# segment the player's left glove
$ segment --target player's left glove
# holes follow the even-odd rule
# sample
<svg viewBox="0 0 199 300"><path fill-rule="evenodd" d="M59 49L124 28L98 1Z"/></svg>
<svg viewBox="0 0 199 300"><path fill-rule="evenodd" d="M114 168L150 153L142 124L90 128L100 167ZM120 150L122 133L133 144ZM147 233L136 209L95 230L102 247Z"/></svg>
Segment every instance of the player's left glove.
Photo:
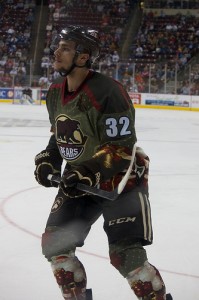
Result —
<svg viewBox="0 0 199 300"><path fill-rule="evenodd" d="M47 176L50 174L61 176L61 171L62 159L58 151L46 149L37 154L35 158L35 164L36 168L34 172L35 178L39 184L40 184L46 187L58 187L58 183L48 180Z"/></svg>
<svg viewBox="0 0 199 300"><path fill-rule="evenodd" d="M71 198L77 198L86 195L86 192L80 191L79 191L76 187L78 183L82 183L91 186L95 186L99 183L100 179L100 173L93 174L90 170L83 166L79 166L74 169L70 170L65 170L60 183L60 186L63 191L65 195Z"/></svg>

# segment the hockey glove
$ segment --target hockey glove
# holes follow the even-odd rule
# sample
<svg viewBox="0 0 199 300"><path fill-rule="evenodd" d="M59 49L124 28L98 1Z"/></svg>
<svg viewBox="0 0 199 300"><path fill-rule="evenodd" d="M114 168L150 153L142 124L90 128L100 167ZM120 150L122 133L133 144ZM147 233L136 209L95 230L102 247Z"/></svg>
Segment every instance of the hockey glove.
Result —
<svg viewBox="0 0 199 300"><path fill-rule="evenodd" d="M95 186L99 183L100 175L99 173L95 174L94 174L83 166L79 166L74 169L69 171L65 170L61 180L60 186L62 189L65 195L71 198L77 198L87 194L85 193L87 192L79 191L76 187L79 182L80 183L91 186Z"/></svg>
<svg viewBox="0 0 199 300"><path fill-rule="evenodd" d="M50 174L61 176L61 167L63 159L61 157L59 153L55 150L50 150L46 149L37 154L35 158L35 162L36 168L34 172L35 177L38 183L46 187L58 187L59 184L55 182L48 180L47 177Z"/></svg>

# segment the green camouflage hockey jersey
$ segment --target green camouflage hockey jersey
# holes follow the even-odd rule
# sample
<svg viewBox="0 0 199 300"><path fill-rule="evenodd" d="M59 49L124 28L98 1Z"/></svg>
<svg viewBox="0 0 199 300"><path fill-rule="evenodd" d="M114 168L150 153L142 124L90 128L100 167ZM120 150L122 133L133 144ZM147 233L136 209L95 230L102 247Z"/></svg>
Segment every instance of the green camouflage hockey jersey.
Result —
<svg viewBox="0 0 199 300"><path fill-rule="evenodd" d="M46 102L50 121L57 145L61 155L67 162L70 166L74 167L77 165L84 165L93 172L100 172L102 180L105 184L107 189L113 189L121 179L129 165L133 147L136 141L136 137L134 125L135 119L135 111L131 99L120 83L112 79L97 72L91 71L78 89L72 93L68 92L66 77L59 78L56 82L51 85L48 92Z"/></svg>

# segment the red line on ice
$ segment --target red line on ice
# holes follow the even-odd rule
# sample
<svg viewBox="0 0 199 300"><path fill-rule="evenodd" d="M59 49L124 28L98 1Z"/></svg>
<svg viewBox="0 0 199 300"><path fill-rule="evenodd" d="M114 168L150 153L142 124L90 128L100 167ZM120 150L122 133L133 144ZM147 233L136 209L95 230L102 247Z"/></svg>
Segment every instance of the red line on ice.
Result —
<svg viewBox="0 0 199 300"><path fill-rule="evenodd" d="M19 225L10 218L8 216L5 211L5 207L8 201L20 194L24 193L30 190L33 190L38 188L40 187L31 187L23 190L21 190L10 195L4 198L2 202L0 204L0 213L5 220L10 224L19 230L24 232L27 234L39 239L42 237L34 233ZM161 272L163 272L175 275L199 279L199 276L190 274L183 273L160 269ZM104 256L99 255L94 253L83 250L78 249L77 251L84 254L96 257L102 259L109 260L109 258Z"/></svg>

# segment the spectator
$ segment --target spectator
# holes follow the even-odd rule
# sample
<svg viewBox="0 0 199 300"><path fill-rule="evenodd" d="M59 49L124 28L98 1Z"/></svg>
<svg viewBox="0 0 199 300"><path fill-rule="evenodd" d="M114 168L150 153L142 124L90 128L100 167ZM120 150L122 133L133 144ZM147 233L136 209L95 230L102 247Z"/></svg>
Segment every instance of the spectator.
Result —
<svg viewBox="0 0 199 300"><path fill-rule="evenodd" d="M118 53L116 50L113 52L112 59L113 64L117 64L118 63L120 58Z"/></svg>

